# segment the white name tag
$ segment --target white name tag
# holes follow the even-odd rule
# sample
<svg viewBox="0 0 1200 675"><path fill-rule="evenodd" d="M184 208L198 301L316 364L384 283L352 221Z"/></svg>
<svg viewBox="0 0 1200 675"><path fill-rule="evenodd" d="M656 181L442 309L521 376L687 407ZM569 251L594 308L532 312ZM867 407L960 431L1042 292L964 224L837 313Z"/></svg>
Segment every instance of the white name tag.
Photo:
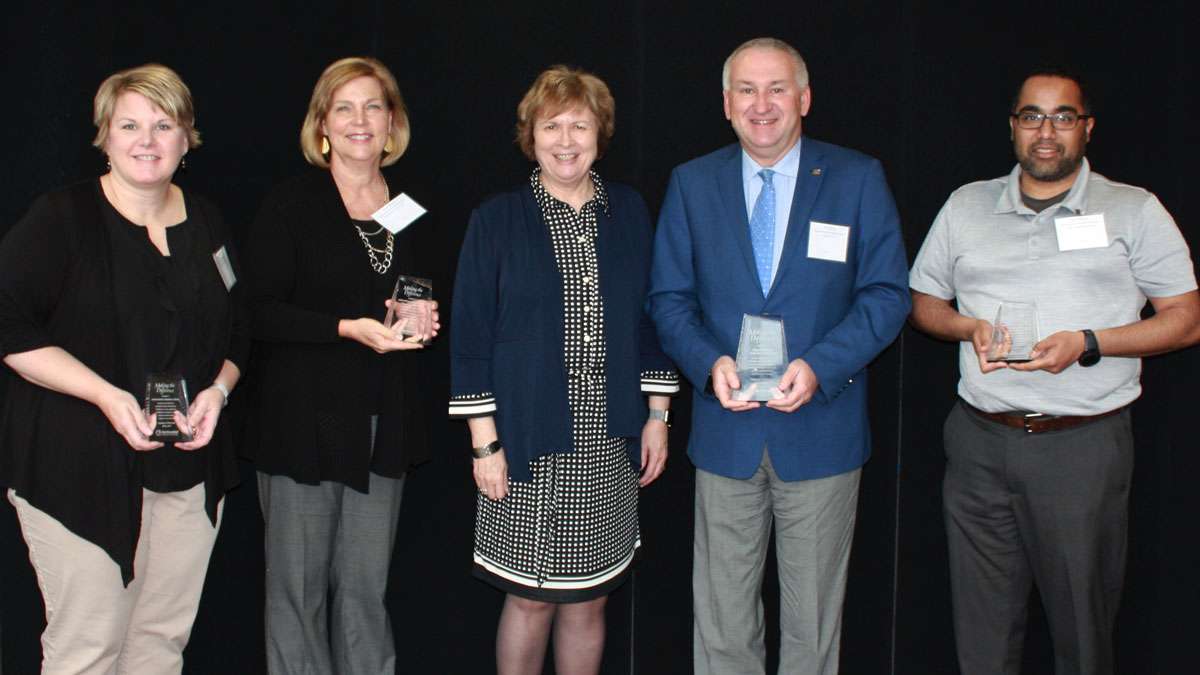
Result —
<svg viewBox="0 0 1200 675"><path fill-rule="evenodd" d="M233 270L228 254L223 244L217 251L213 253L213 258L219 273L226 288L227 292L231 290L237 282L236 276Z"/></svg>
<svg viewBox="0 0 1200 675"><path fill-rule="evenodd" d="M426 213L426 209L404 193L402 193L382 207L372 215L373 219L378 222L393 234L397 234L422 215Z"/></svg>
<svg viewBox="0 0 1200 675"><path fill-rule="evenodd" d="M810 221L810 227L807 254L809 258L821 259L836 262L845 262L847 254L850 226L823 223L816 221Z"/></svg>
<svg viewBox="0 0 1200 675"><path fill-rule="evenodd" d="M1055 225L1059 251L1066 251L1095 248L1106 248L1109 244L1105 222L1103 214L1055 218Z"/></svg>

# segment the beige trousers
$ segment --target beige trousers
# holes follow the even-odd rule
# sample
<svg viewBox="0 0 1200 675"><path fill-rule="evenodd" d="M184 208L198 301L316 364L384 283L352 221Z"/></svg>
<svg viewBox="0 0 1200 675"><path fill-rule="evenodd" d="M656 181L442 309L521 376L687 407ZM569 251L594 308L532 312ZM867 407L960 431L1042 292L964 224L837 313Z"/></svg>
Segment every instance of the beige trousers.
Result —
<svg viewBox="0 0 1200 675"><path fill-rule="evenodd" d="M182 672L182 656L196 615L209 559L218 531L223 503L219 506L217 527L213 526L204 510L205 487L201 484L184 492L160 493L143 490L142 521L134 564L134 580L125 588L117 565L101 548L69 531L59 521L40 511L10 489L7 497L16 509L46 609L47 626L41 638L43 652L42 673L46 675L156 675Z"/></svg>

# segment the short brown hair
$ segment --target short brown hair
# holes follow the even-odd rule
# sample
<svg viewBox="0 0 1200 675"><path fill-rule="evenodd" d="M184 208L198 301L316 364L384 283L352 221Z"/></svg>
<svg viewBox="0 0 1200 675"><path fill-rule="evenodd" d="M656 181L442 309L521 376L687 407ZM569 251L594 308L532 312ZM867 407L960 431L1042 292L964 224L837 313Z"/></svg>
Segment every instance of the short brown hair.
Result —
<svg viewBox="0 0 1200 675"><path fill-rule="evenodd" d="M379 83L392 115L392 127L388 135L393 150L384 154L381 164L386 167L396 162L408 147L410 139L410 127L406 109L397 82L389 69L376 59L368 57L347 57L334 62L325 69L314 87L300 134L300 147L305 158L310 164L323 168L329 168L329 160L321 152L323 136L321 124L328 113L335 91L346 83L363 76L374 77Z"/></svg>
<svg viewBox="0 0 1200 675"><path fill-rule="evenodd" d="M123 93L131 91L141 95L172 118L186 133L189 149L201 146L200 134L195 128L195 115L192 97L189 89L176 72L165 66L154 62L113 73L102 82L94 98L93 119L97 132L92 144L102 150L107 140L110 125L117 98Z"/></svg>
<svg viewBox="0 0 1200 675"><path fill-rule="evenodd" d="M531 160L535 160L533 136L534 125L537 120L552 117L562 112L582 105L587 107L598 120L598 156L603 156L614 133L615 113L615 103L608 87L601 79L583 70L561 65L555 65L540 73L519 104L517 110L516 141L525 156Z"/></svg>

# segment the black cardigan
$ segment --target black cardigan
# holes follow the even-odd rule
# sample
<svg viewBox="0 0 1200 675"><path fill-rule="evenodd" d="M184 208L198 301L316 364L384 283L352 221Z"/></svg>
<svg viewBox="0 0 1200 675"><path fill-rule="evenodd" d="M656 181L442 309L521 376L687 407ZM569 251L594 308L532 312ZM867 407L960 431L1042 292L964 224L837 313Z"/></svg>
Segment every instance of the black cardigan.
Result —
<svg viewBox="0 0 1200 675"><path fill-rule="evenodd" d="M246 258L254 340L253 391L244 450L260 472L287 476L306 485L332 479L365 493L368 488L368 471L395 479L428 457L428 395L423 395L419 384L430 355L419 350L380 355L357 342L337 336L338 320L368 316L383 320L385 298L371 291L373 270L329 171L314 169L277 187L263 204L250 235ZM387 278L403 274L429 277L428 270L417 264L421 229L432 229L431 213L426 213L395 237L394 256ZM388 172L386 176L392 196L404 192L426 206L425 193ZM383 368L382 398L376 403L367 400L366 369ZM379 419L374 454L370 452L369 409L377 404Z"/></svg>
<svg viewBox="0 0 1200 675"><path fill-rule="evenodd" d="M111 383L142 399L144 382L129 383L120 343L112 281L111 249L99 202L104 198L94 179L40 197L0 243L0 357L50 346L61 347ZM83 538L101 547L119 566L126 585L131 580L141 516L141 484L135 470L134 452L94 404L32 384L7 370L9 383L0 420L0 482ZM243 284L238 282L229 295L231 304L224 325L214 328L217 343L225 345L205 363L206 382L193 384L193 390L208 386L227 358L244 370L249 343L240 300ZM237 483L238 474L227 416L222 416L211 443L205 481L207 511L214 524L219 499ZM188 227L195 227L195 235L209 240L209 249L233 248L218 211L207 201L189 195ZM203 283L223 285L215 262Z"/></svg>

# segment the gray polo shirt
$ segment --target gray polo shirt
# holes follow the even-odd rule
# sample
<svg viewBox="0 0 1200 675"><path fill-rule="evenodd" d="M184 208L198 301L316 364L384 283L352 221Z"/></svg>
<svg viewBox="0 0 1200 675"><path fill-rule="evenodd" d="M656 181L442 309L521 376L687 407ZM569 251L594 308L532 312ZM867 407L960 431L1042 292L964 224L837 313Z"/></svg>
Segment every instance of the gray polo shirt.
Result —
<svg viewBox="0 0 1200 675"><path fill-rule="evenodd" d="M1091 171L1086 159L1066 199L1037 215L1020 201L1019 165L1006 177L969 184L953 192L936 218L910 272L909 284L914 290L946 300L956 299L961 314L993 321L1001 300L1037 303L1039 337L1044 338L1056 332L1116 327L1137 321L1148 297L1170 297L1197 289L1189 248L1168 212L1150 191L1111 181ZM1106 356L1091 369L1073 365L1057 375L1043 371L1025 372L1004 369L982 374L971 342L961 342L959 395L974 407L991 412L1026 410L1058 415L1094 415L1128 404L1140 395L1140 358ZM1088 229L1093 246L1061 251L1056 219L1062 227L1079 222L1061 219L1088 215L1102 217L1102 231L1092 222Z"/></svg>

